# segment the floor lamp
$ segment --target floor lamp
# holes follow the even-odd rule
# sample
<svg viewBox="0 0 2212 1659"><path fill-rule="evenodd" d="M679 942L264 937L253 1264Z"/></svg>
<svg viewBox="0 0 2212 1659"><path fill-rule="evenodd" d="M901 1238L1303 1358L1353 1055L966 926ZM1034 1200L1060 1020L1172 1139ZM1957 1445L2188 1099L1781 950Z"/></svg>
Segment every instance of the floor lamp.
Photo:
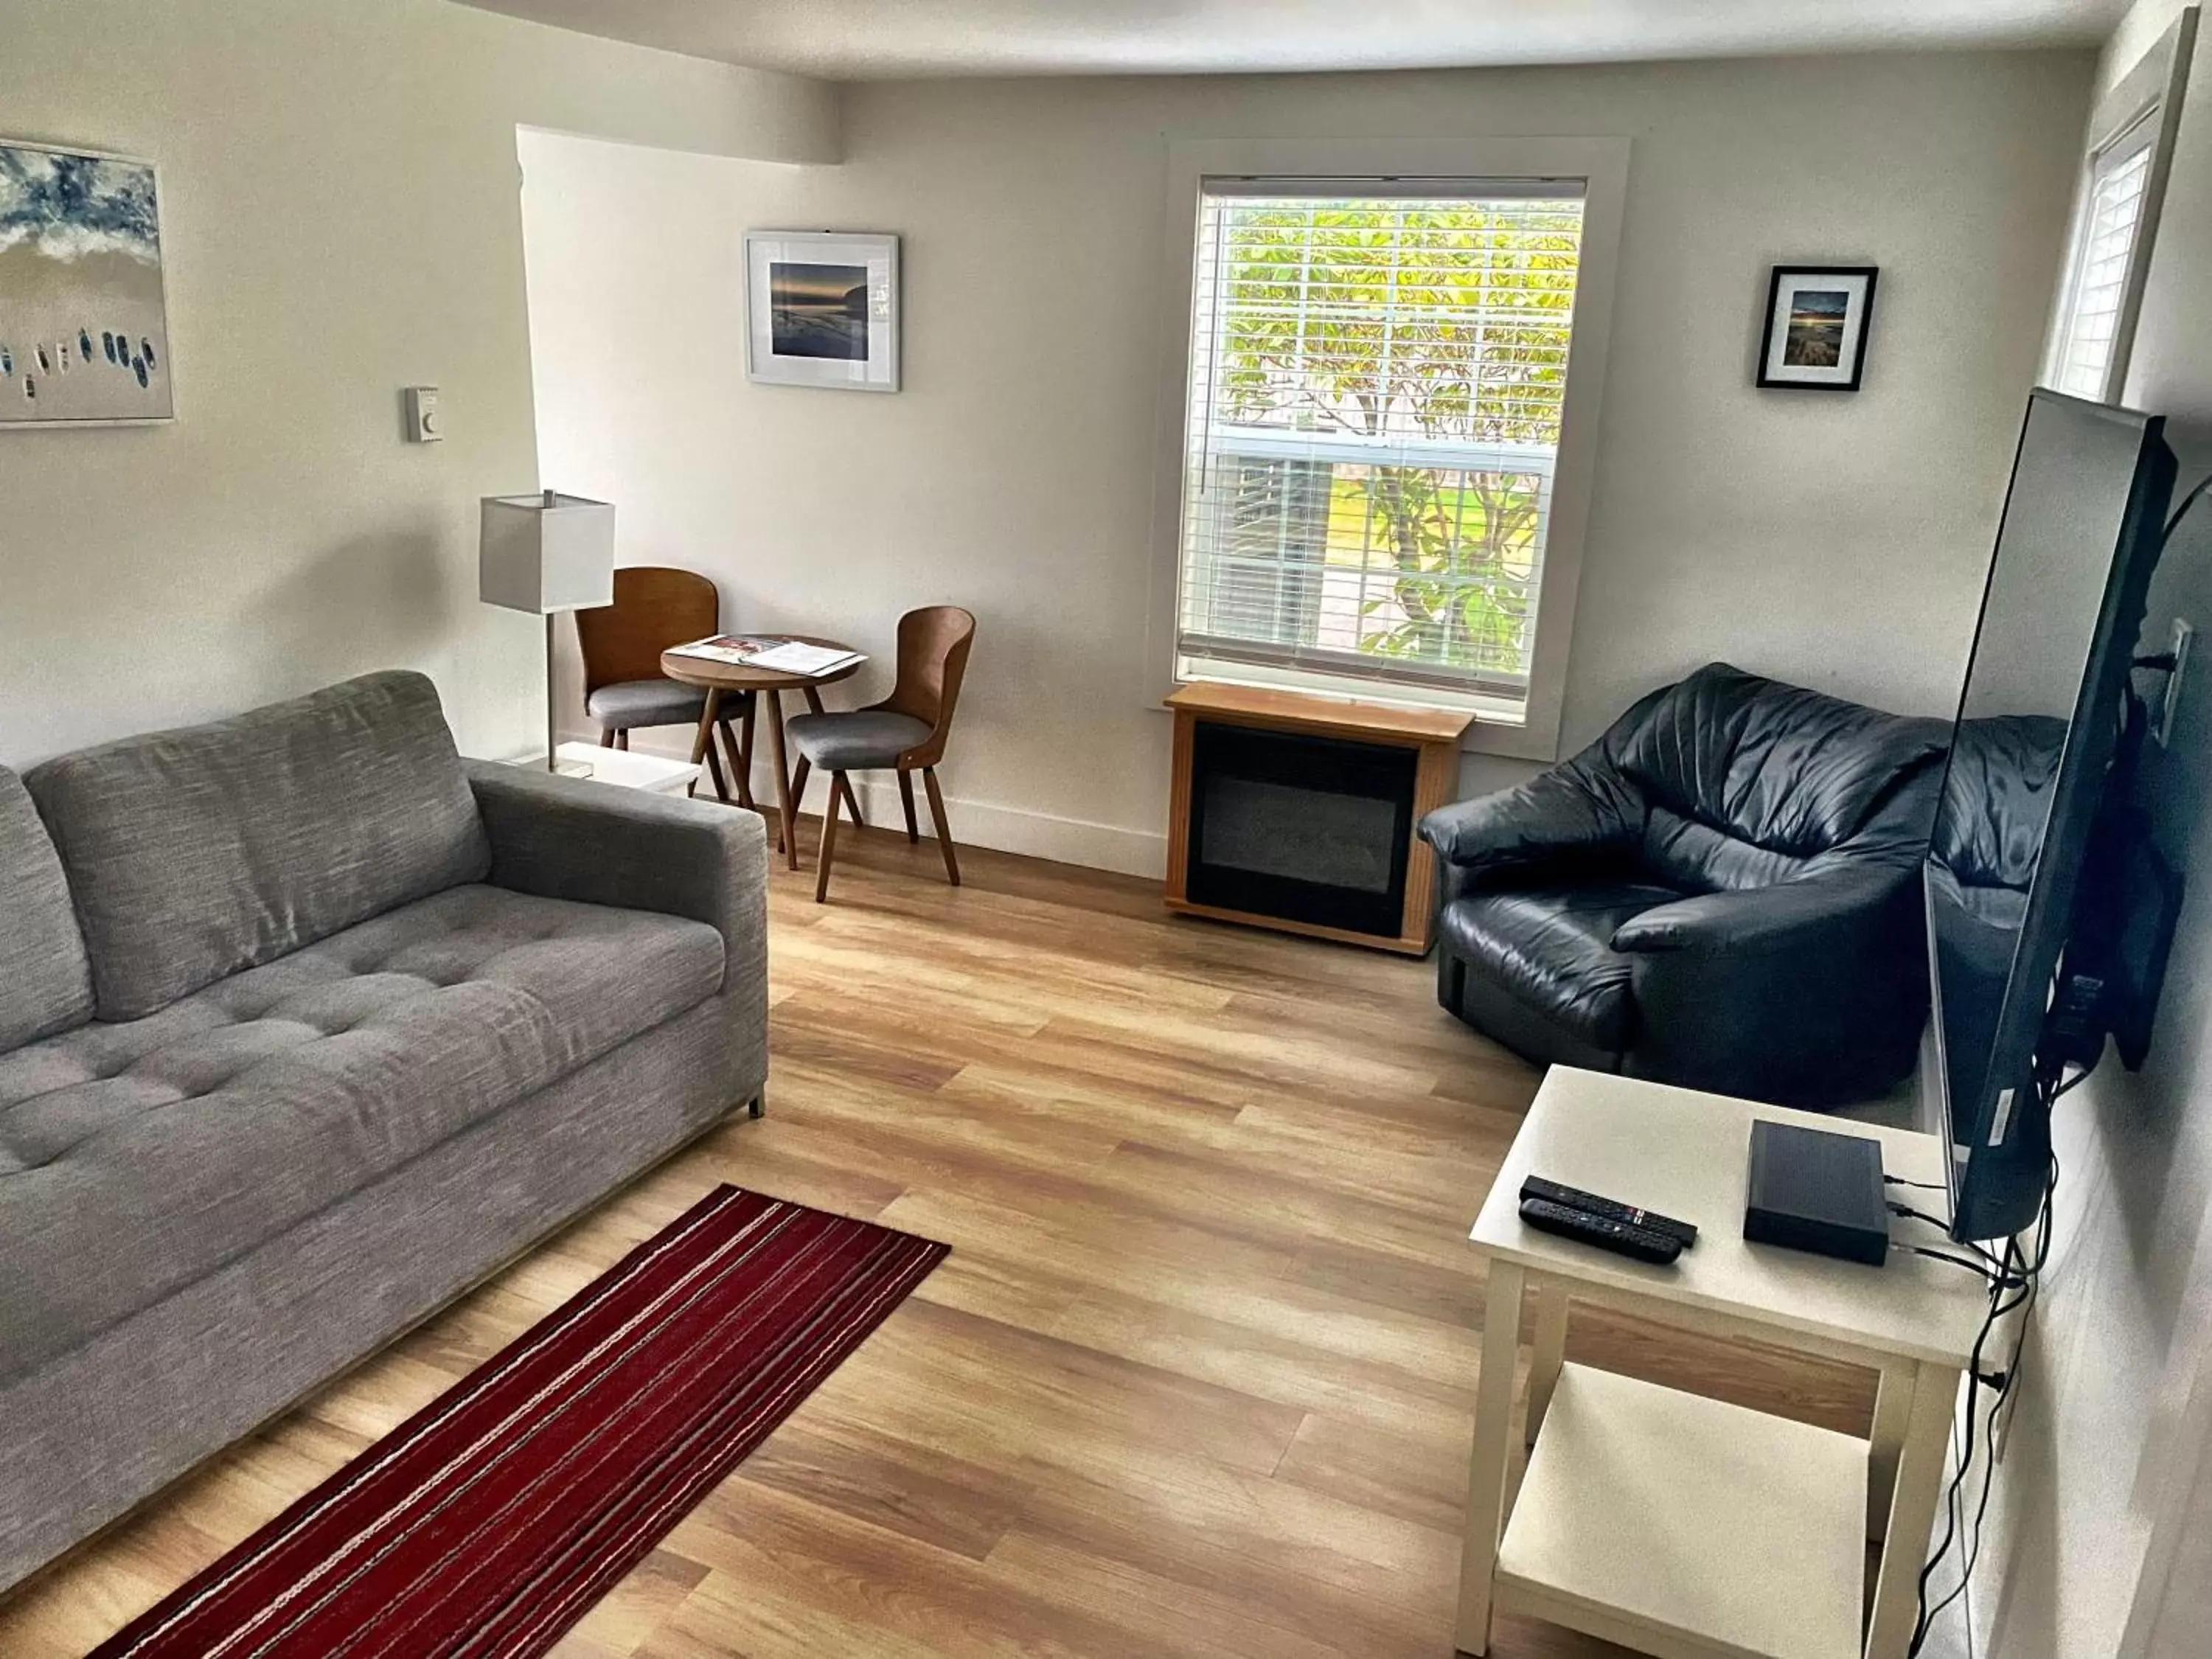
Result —
<svg viewBox="0 0 2212 1659"><path fill-rule="evenodd" d="M555 617L563 612L611 605L613 599L614 507L549 489L539 495L483 498L479 563L480 598L486 603L544 617L547 769L591 775L588 764L563 769L557 763L557 726L554 684Z"/></svg>

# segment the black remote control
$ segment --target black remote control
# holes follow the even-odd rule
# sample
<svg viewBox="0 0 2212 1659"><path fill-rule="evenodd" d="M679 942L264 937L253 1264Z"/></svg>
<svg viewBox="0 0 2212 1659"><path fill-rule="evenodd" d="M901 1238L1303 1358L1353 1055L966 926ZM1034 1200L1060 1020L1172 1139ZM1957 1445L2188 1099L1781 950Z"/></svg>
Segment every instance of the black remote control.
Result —
<svg viewBox="0 0 2212 1659"><path fill-rule="evenodd" d="M1685 1249L1695 1245L1698 1229L1692 1224L1530 1175L1525 1178L1520 1194L1522 1200L1539 1199L1585 1212L1600 1218L1675 1238Z"/></svg>
<svg viewBox="0 0 2212 1659"><path fill-rule="evenodd" d="M1539 1198L1526 1198L1519 1204L1521 1218L1532 1228L1583 1242L1640 1261L1658 1265L1673 1264L1683 1249L1680 1239L1645 1229L1601 1218L1589 1212Z"/></svg>

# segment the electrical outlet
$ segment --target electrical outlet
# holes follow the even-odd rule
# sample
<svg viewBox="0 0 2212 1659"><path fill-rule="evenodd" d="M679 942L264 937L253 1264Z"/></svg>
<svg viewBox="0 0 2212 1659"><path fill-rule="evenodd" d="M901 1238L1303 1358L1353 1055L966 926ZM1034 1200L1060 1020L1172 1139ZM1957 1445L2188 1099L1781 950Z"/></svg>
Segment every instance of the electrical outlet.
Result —
<svg viewBox="0 0 2212 1659"><path fill-rule="evenodd" d="M2180 704L2185 674L2190 660L2194 633L2193 624L2185 619L2178 617L2173 620L2168 650L2173 659L2173 667L2166 678L2165 689L2154 726L2154 738L2161 747L2168 746Z"/></svg>

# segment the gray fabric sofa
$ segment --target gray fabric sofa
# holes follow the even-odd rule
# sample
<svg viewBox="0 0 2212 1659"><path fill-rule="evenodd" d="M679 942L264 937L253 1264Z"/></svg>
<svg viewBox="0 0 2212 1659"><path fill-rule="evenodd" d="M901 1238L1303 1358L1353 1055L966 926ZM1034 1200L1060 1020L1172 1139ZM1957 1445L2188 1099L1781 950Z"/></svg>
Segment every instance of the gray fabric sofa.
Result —
<svg viewBox="0 0 2212 1659"><path fill-rule="evenodd" d="M0 777L0 1588L4 1588L383 1343L744 1103L757 1108L766 1074L765 855L760 819L720 807L459 758L428 679L379 673L220 724L110 744Z"/></svg>

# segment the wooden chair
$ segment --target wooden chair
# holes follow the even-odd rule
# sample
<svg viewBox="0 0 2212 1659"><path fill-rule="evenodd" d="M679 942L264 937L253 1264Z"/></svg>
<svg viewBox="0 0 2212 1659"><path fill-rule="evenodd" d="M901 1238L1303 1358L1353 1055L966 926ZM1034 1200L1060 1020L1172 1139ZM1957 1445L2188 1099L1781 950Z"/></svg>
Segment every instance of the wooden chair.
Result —
<svg viewBox="0 0 2212 1659"><path fill-rule="evenodd" d="M976 626L973 614L957 606L932 606L908 612L899 620L896 682L889 697L862 710L809 714L788 720L786 735L799 752L792 798L799 799L811 766L831 774L819 850L817 902L826 902L841 802L849 809L856 827L865 827L847 774L858 770L896 769L910 844L920 841L911 774L921 771L948 879L956 888L960 883L956 852L934 768L943 757Z"/></svg>
<svg viewBox="0 0 2212 1659"><path fill-rule="evenodd" d="M603 746L627 749L634 728L681 725L698 728L708 719L709 701L716 702L712 720L729 750L742 802L750 805L750 765L755 710L751 693L714 693L665 678L660 672L660 654L668 647L715 634L719 629L719 595L712 580L695 572L668 568L634 567L615 570L612 605L574 612L582 659L586 714L601 726ZM703 753L720 793L728 795L716 746L708 741ZM741 714L744 730L742 742L731 732L730 715Z"/></svg>

